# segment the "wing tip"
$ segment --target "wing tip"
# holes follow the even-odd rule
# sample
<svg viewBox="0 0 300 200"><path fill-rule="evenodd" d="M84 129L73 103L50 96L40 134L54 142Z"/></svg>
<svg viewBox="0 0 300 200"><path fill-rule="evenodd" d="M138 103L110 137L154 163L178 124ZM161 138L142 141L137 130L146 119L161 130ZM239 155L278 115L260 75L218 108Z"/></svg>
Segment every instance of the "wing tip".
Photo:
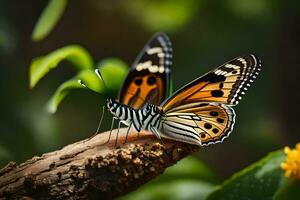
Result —
<svg viewBox="0 0 300 200"><path fill-rule="evenodd" d="M250 55L249 53L250 58L251 56L254 62L254 66L258 67L259 68L263 67L262 66L262 63L260 58L258 58L260 57L255 54L251 53Z"/></svg>
<svg viewBox="0 0 300 200"><path fill-rule="evenodd" d="M240 92L234 96L232 97L234 98L230 99L229 103L233 106L237 105L241 100L250 86L254 81L257 77L262 69L262 65L261 61L257 55L253 54L249 54L241 57L247 59L247 61L252 69L252 70L250 73L249 78L247 78L238 90Z"/></svg>
<svg viewBox="0 0 300 200"><path fill-rule="evenodd" d="M166 33L162 32L158 32L154 34L149 41L149 42L154 40L156 39L161 43L165 43L167 47L170 50L168 51L172 51L172 45L171 41L169 37Z"/></svg>
<svg viewBox="0 0 300 200"><path fill-rule="evenodd" d="M157 32L155 33L154 33L152 37L154 38L157 37L161 37L159 36L169 39L169 36L164 32Z"/></svg>

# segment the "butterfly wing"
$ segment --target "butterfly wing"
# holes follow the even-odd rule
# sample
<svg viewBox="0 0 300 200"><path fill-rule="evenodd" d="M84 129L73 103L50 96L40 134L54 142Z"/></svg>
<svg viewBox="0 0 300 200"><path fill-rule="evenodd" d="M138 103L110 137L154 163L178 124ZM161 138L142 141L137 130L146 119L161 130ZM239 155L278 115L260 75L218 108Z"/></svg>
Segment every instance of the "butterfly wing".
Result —
<svg viewBox="0 0 300 200"><path fill-rule="evenodd" d="M167 35L163 33L157 33L149 40L141 52L136 59L131 68L124 82L119 94L119 101L124 104L136 109L140 108L146 103L151 103L155 105L160 105L163 100L167 98L169 94L170 80L170 67L172 63L172 48L171 43Z"/></svg>
<svg viewBox="0 0 300 200"><path fill-rule="evenodd" d="M257 57L253 55L249 55L234 59L199 78L190 83L179 90L162 104L163 115L159 126L159 130L162 136L173 139L198 145L207 145L222 142L231 132L234 124L235 116L234 110L230 106L236 105L244 94L247 89L256 77L261 69L261 64Z"/></svg>
<svg viewBox="0 0 300 200"><path fill-rule="evenodd" d="M169 138L175 140L189 143L199 145L207 145L222 142L224 138L228 137L232 129L234 124L235 116L234 110L230 107L224 104L211 102L199 102L195 103L191 103L186 105L179 106L175 112L167 112L162 118L161 123L159 127L159 131L163 137Z"/></svg>
<svg viewBox="0 0 300 200"><path fill-rule="evenodd" d="M203 102L217 102L225 104L232 106L237 104L241 99L250 85L256 77L261 69L261 64L258 58L254 55L251 54L249 55L236 58L209 72L203 76L197 79L180 89L169 98L165 100L162 104L164 111L175 109L179 105L202 101Z"/></svg>

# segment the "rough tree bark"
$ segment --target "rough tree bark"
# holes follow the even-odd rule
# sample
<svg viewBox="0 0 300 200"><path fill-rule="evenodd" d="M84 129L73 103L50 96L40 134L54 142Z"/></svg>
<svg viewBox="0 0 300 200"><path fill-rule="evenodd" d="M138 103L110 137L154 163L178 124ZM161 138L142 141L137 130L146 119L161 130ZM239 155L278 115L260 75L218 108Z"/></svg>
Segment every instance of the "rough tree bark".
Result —
<svg viewBox="0 0 300 200"><path fill-rule="evenodd" d="M105 143L108 138L109 131L99 134L93 138L80 141L53 152L44 154L39 157L36 156L22 164L18 165L14 162L10 162L7 166L0 170L0 199L111 199L125 194L134 190L163 172L165 168L172 165L182 158L198 149L198 147L168 140L164 140L164 144L161 144L150 132L141 132L139 138L136 132L130 132L128 142L124 145L124 138L126 129L120 129L120 132L117 147L114 146L116 130L113 131L113 136L109 143Z"/></svg>

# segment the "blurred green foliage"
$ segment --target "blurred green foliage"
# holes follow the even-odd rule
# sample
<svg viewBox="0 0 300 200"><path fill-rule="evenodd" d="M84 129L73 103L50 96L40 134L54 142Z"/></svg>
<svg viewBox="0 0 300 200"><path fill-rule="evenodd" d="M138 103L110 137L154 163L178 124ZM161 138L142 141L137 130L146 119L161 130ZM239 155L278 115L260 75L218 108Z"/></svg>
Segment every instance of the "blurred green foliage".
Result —
<svg viewBox="0 0 300 200"><path fill-rule="evenodd" d="M227 0L228 7L230 7L234 13L238 16L245 18L258 18L263 17L271 11L272 3L273 5L276 4L276 1L271 2L273 1L257 0Z"/></svg>
<svg viewBox="0 0 300 200"><path fill-rule="evenodd" d="M175 165L166 169L164 173L160 176L146 184L140 188L136 191L124 196L119 200L130 200L141 199L145 200L164 199L183 199L187 200L192 199L203 199L215 188L215 184L219 181L216 175L211 169L198 159L192 157L188 157L178 162L176 165Z"/></svg>
<svg viewBox="0 0 300 200"><path fill-rule="evenodd" d="M179 0L167 0L161 1L153 0L155 1L141 0L131 0L133 1L124 2L124 6L125 10L129 16L133 18L138 20L144 27L151 31L166 31L171 32L176 31L181 28L189 22L195 14L201 4L202 0L187 0L183 1ZM142 13L140 12L142 8L144 8Z"/></svg>
<svg viewBox="0 0 300 200"><path fill-rule="evenodd" d="M98 121L99 109L107 96L115 96L127 72L127 63L132 61L145 42L154 31L166 31L170 36L174 49L174 65L172 69L172 76L175 90L183 85L216 66L236 56L249 53L257 53L263 62L263 71L240 104L236 107L237 121L231 137L221 144L201 149L193 158L185 159L169 169L161 176L121 199L124 199L296 199L299 195L299 181L293 181L283 177L279 164L285 158L280 150L255 163L252 163L267 153L288 144L292 144L299 141L298 115L299 111L298 76L299 72L299 26L300 18L298 1L238 0L213 1L203 0L179 0L87 1L77 1L57 0L45 1L27 1L5 0L0 3L0 47L1 65L0 72L3 76L0 81L2 112L0 119L0 165L2 166L10 160L21 162L36 155L59 148L66 144L92 135ZM77 83L77 79L81 79L93 90L102 95L95 95L90 92L76 92L84 88ZM43 110L43 104L48 101L47 108L53 114L67 94L71 97L64 100L63 109L51 116ZM104 89L104 85L96 76L94 72L95 67L99 68L109 89ZM30 68L30 86L36 88L29 92L27 86L28 63L34 58ZM104 123L104 130L109 128L108 123ZM40 81L47 73L48 79ZM226 180L235 171L235 176ZM93 59L100 61L96 66ZM30 43L31 39L40 43ZM236 172L250 164L244 170ZM53 96L49 96L57 88ZM106 122L111 119L106 116ZM67 45L76 43L81 45Z"/></svg>
<svg viewBox="0 0 300 200"><path fill-rule="evenodd" d="M62 15L66 7L68 1L66 0L50 0L48 4L42 14L39 18L36 25L35 26L32 35L32 40L37 41L41 40L46 37L56 24Z"/></svg>
<svg viewBox="0 0 300 200"><path fill-rule="evenodd" d="M163 175L155 179L154 183L156 182L160 182L160 183L164 182L175 181L179 179L200 180L214 184L219 183L220 181L217 176L212 170L212 169L203 162L200 160L194 157L190 156L190 157L185 158L172 167L166 169Z"/></svg>
<svg viewBox="0 0 300 200"><path fill-rule="evenodd" d="M140 189L127 197L121 198L119 199L130 200L202 200L206 199L206 196L212 191L214 187L210 184L205 182L192 180L183 180L179 179L179 180L153 185L147 186L147 189L141 190L143 189Z"/></svg>
<svg viewBox="0 0 300 200"><path fill-rule="evenodd" d="M12 157L12 156L9 152L5 147L0 146L0 164L5 162L6 163L13 158Z"/></svg>
<svg viewBox="0 0 300 200"><path fill-rule="evenodd" d="M78 80L82 80L88 87L90 89L101 94L108 94L118 90L125 76L126 76L128 67L124 62L119 59L115 58L107 58L102 60L98 66L98 69L100 69L104 82L100 81L94 71L90 69L82 70L76 76L69 80L61 84L56 91L47 104L47 110L51 113L55 113L58 106L68 93L74 89L88 89L81 86L78 82ZM109 81L109 77L116 77ZM106 79L103 77L107 77Z"/></svg>
<svg viewBox="0 0 300 200"><path fill-rule="evenodd" d="M94 66L92 59L90 55L85 49L80 46L76 45L71 45L59 49L54 51L45 56L34 58L30 66L30 74L29 78L30 82L30 87L33 88L38 82L42 78L52 69L57 67L62 60L66 60L72 63L76 68L79 71L77 75L71 79L61 84L56 91L47 104L47 110L51 113L55 113L59 105L64 98L74 89L87 89L79 84L77 80L82 80L86 85L90 89L96 92L104 94L104 93L108 93L107 88L113 91L119 88L124 78L127 73L127 66L122 60L115 58L107 58L101 61L98 66L102 74L104 81L107 80L104 84L97 76L94 71ZM112 79L109 77L115 77Z"/></svg>
<svg viewBox="0 0 300 200"><path fill-rule="evenodd" d="M30 87L32 88L37 84L39 80L43 77L52 69L58 66L59 63L64 60L68 60L70 62L80 70L85 69L92 69L94 64L90 55L85 49L80 46L76 45L71 45L59 49L52 52L45 56L39 57L34 59L31 64L30 67Z"/></svg>

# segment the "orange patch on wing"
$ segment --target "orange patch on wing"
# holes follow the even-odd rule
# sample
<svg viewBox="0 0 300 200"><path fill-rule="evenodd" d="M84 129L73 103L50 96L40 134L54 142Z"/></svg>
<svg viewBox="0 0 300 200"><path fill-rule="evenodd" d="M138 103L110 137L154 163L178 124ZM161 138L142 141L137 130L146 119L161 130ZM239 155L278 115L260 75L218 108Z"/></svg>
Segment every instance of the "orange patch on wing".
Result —
<svg viewBox="0 0 300 200"><path fill-rule="evenodd" d="M137 109L142 107L145 103L152 103L156 105L160 105L159 104L163 99L163 83L160 77L158 76L152 75L148 75L146 76L140 77L136 77L129 85L126 93L124 97L124 101L120 103L122 103L132 107L133 108ZM155 83L152 84L148 84L148 80L151 76L155 77ZM137 86L136 81L137 79L141 79L141 84ZM155 91L154 93L151 91Z"/></svg>
<svg viewBox="0 0 300 200"><path fill-rule="evenodd" d="M198 91L206 85L207 85L207 82L202 82L193 86L182 91L176 95L163 105L163 109L166 110L167 110L172 107L175 107L177 105L184 104L187 99L191 96L192 96Z"/></svg>

